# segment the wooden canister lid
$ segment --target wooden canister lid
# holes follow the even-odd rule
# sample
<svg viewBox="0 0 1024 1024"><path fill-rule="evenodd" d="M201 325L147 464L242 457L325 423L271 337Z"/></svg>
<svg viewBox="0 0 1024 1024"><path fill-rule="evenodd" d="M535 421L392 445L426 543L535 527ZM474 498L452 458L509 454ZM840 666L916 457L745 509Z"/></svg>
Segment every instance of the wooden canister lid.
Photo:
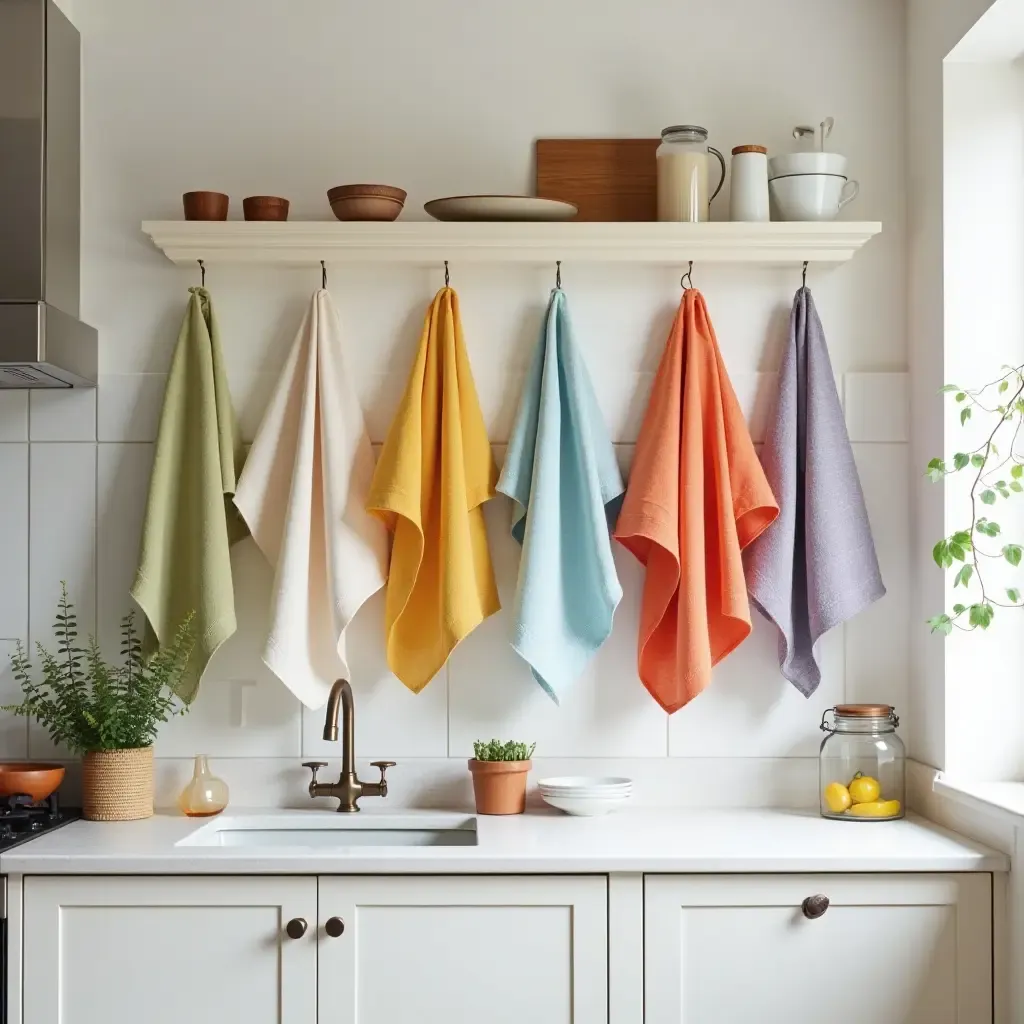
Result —
<svg viewBox="0 0 1024 1024"><path fill-rule="evenodd" d="M767 154L767 148L759 145L741 145L733 148L732 151L732 155L736 155L746 153L752 153Z"/></svg>
<svg viewBox="0 0 1024 1024"><path fill-rule="evenodd" d="M851 717L887 718L892 711L891 705L883 704L851 704L847 705L836 705L835 713L842 716Z"/></svg>

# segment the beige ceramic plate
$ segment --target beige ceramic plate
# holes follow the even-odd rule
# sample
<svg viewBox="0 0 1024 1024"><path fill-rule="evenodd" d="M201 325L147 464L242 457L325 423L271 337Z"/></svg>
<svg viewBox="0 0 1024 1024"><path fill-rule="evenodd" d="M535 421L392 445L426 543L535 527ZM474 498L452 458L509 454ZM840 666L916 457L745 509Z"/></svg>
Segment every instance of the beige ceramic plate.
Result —
<svg viewBox="0 0 1024 1024"><path fill-rule="evenodd" d="M500 195L478 195L441 198L426 203L424 209L430 216L440 221L562 221L575 217L578 211L575 205L562 201L531 197Z"/></svg>

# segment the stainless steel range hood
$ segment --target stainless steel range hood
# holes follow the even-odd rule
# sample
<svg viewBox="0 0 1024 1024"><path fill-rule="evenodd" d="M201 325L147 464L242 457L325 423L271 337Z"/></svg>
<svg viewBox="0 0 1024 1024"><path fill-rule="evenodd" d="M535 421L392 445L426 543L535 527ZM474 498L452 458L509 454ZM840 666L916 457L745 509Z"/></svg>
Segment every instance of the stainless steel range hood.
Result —
<svg viewBox="0 0 1024 1024"><path fill-rule="evenodd" d="M0 0L0 389L95 386L97 373L97 332L79 320L80 222L80 43L77 31L51 0Z"/></svg>

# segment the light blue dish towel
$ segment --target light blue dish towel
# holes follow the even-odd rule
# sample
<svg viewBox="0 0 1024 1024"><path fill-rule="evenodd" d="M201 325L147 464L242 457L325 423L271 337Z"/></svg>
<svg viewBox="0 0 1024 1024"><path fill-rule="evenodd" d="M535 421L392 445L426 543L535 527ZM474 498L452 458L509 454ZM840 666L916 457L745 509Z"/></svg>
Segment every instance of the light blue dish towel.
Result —
<svg viewBox="0 0 1024 1024"><path fill-rule="evenodd" d="M530 666L534 677L557 704L611 632L614 611L623 595L613 560L609 528L617 516L625 488L583 358L574 340L564 291L555 288L551 295L544 328L531 364L497 489L515 501L512 536L523 546L514 609L512 647Z"/></svg>

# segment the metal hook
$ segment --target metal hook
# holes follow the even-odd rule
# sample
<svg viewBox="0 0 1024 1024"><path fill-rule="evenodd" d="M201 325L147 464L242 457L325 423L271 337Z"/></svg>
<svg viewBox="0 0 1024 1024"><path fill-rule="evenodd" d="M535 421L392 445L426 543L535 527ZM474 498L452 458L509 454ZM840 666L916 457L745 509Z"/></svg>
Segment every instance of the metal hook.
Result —
<svg viewBox="0 0 1024 1024"><path fill-rule="evenodd" d="M321 260L322 276L322 289L325 290L327 289L327 273L325 263L325 261Z"/></svg>
<svg viewBox="0 0 1024 1024"><path fill-rule="evenodd" d="M198 259L197 262L199 266L201 273L201 287L205 287L205 275L206 273L203 259Z"/></svg>
<svg viewBox="0 0 1024 1024"><path fill-rule="evenodd" d="M808 261L805 260L803 263L802 272L802 287L806 288L807 273L808 267Z"/></svg>
<svg viewBox="0 0 1024 1024"><path fill-rule="evenodd" d="M561 269L560 271L561 262L559 259L556 263L556 289L561 289Z"/></svg>
<svg viewBox="0 0 1024 1024"><path fill-rule="evenodd" d="M681 278L681 287L685 290L693 288L692 277L693 261L691 260L688 265L688 269Z"/></svg>
<svg viewBox="0 0 1024 1024"><path fill-rule="evenodd" d="M444 262L444 274L445 286L447 289L450 285L449 266L447 259Z"/></svg>

